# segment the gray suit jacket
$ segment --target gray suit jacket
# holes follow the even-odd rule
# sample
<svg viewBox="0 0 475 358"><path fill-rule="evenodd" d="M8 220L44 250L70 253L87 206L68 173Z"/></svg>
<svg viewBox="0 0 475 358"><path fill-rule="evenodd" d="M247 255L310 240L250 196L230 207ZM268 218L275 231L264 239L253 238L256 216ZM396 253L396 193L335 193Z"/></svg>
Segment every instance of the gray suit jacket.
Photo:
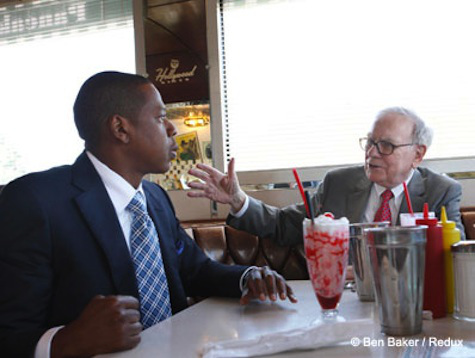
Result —
<svg viewBox="0 0 475 358"><path fill-rule="evenodd" d="M317 215L327 212L332 212L336 218L346 216L351 223L362 222L372 184L366 177L363 166L354 166L338 169L328 172L311 198ZM238 229L250 232L261 237L273 237L280 245L291 245L302 243L302 222L306 215L303 203L288 206L281 209L267 205L250 197L249 209L239 218L229 215L227 219L228 224ZM441 207L445 206L449 220L454 220L461 232L461 238L465 239L465 235L460 215L461 185L456 181L446 176L438 174L425 168L416 169L408 187L414 212L421 212L426 201L429 205L429 209L435 212L436 216L440 219ZM407 202L403 200L399 213L408 213Z"/></svg>

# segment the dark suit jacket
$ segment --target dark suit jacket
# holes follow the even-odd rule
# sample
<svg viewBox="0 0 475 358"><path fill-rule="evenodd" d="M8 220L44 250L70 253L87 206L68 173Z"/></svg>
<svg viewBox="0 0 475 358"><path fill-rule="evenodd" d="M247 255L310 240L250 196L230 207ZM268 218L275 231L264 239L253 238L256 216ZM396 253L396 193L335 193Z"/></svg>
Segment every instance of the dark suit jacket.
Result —
<svg viewBox="0 0 475 358"><path fill-rule="evenodd" d="M115 294L138 296L138 292L133 265L121 228L112 203L100 178L84 152L72 166L64 166L22 177L7 185L0 196L0 355L16 357L29 355L33 352L39 338L48 328L66 324L75 319L94 296ZM240 296L239 280L246 267L223 265L209 259L180 226L169 198L162 188L144 180L143 185L146 196L149 213L157 228L170 294L173 314L187 307L186 296L206 296L211 295Z"/></svg>
<svg viewBox="0 0 475 358"><path fill-rule="evenodd" d="M363 166L353 166L329 171L312 196L312 201L316 210L317 215L327 212L332 212L336 218L347 217L351 223L362 222L372 186L372 182L366 177ZM227 220L228 224L238 229L251 232L256 235L273 237L281 245L291 245L303 243L302 228L302 223L306 215L304 204L291 205L281 209L267 205L257 200L250 198L249 208L242 217L236 218L230 215ZM417 168L408 186L412 205L415 212L422 212L426 201L439 219L442 206L446 207L448 219L455 221L464 240L465 236L460 214L461 186L457 181L424 168ZM407 213L408 209L406 201L403 199L399 213Z"/></svg>

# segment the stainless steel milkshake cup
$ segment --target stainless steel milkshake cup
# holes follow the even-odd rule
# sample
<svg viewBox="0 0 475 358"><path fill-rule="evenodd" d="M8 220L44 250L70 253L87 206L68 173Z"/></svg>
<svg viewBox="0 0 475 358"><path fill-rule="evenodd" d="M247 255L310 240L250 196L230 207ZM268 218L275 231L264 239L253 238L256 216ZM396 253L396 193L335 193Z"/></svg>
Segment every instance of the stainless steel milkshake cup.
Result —
<svg viewBox="0 0 475 358"><path fill-rule="evenodd" d="M382 332L389 335L412 335L420 333L422 329L422 316L426 236L426 226L412 226L406 227L370 228L365 230L378 305L380 323Z"/></svg>
<svg viewBox="0 0 475 358"><path fill-rule="evenodd" d="M453 259L453 267L455 286L455 304L453 316L457 319L471 322L475 322L475 282L474 278L475 270L475 240L465 240L454 244L451 246L451 250Z"/></svg>
<svg viewBox="0 0 475 358"><path fill-rule="evenodd" d="M370 222L368 223L358 223L350 224L350 257L352 261L355 279L356 292L360 301L375 301L374 290L374 285L370 265L367 245L364 230L368 228L388 227L391 223L387 222Z"/></svg>

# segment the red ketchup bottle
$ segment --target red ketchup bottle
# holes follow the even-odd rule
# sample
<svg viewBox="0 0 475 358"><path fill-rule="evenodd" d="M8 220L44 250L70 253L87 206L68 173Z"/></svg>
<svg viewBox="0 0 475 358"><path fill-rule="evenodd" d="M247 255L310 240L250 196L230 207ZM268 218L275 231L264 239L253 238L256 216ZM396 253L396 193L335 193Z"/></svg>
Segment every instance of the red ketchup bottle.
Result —
<svg viewBox="0 0 475 358"><path fill-rule="evenodd" d="M425 257L425 263L424 296L423 309L432 311L433 318L438 318L446 316L446 303L445 280L442 226L438 224L438 218L429 218L429 213L428 204L424 203L424 219L416 219L416 225L425 225L428 227L426 233L427 237Z"/></svg>

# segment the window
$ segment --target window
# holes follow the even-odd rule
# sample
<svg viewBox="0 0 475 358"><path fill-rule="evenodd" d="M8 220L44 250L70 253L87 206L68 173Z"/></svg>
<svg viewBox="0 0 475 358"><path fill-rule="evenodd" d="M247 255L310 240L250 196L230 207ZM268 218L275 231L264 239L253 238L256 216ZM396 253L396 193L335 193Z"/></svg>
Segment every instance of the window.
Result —
<svg viewBox="0 0 475 358"><path fill-rule="evenodd" d="M0 79L0 97L2 101L0 108L0 184L4 184L23 174L73 162L84 147L78 135L74 124L72 107L81 84L94 73L106 70L115 70L135 73L135 57L132 0L88 0L76 1L35 1L30 3L0 7Z"/></svg>
<svg viewBox="0 0 475 358"><path fill-rule="evenodd" d="M412 109L435 130L434 142L427 155L427 159L468 158L472 166L475 155L475 49L470 45L475 29L472 15L472 2L468 0L444 1L408 1L388 2L364 0L321 1L317 0L220 0L217 21L220 26L220 73L222 90L221 107L223 115L224 159L236 157L236 169L242 172L302 167L321 167L362 163L364 156L357 139L366 135L377 112L383 108L400 105Z"/></svg>

